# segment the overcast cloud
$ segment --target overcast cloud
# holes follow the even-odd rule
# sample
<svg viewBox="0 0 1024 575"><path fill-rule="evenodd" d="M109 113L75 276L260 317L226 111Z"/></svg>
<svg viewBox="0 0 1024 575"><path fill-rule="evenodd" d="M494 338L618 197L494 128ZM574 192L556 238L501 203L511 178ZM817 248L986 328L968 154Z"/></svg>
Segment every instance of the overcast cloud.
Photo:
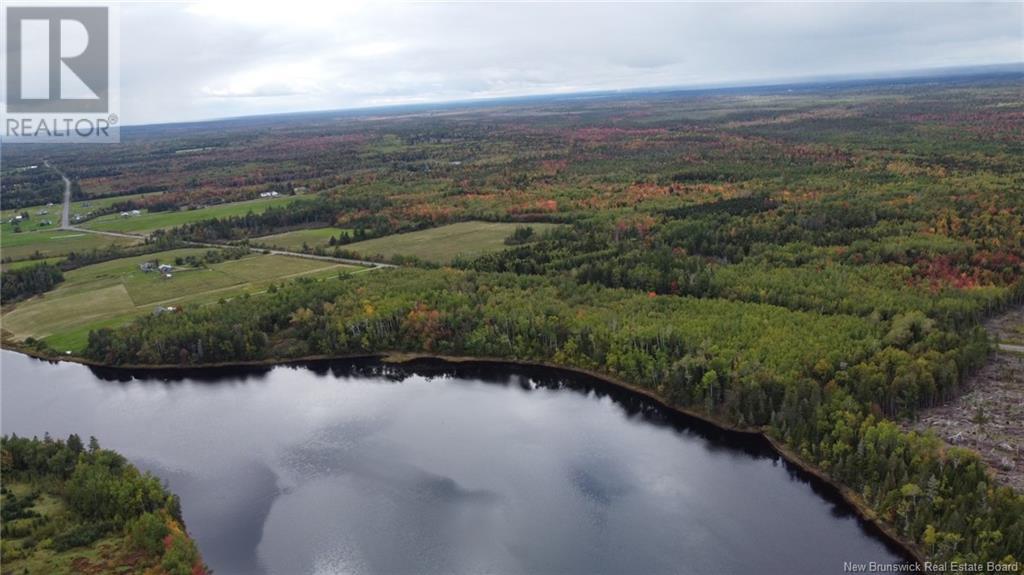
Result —
<svg viewBox="0 0 1024 575"><path fill-rule="evenodd" d="M329 2L228 0L169 4L131 4L121 7L121 60L122 118L130 124L187 120L241 115L594 90L746 82L826 75L872 73L939 67L1018 62L1024 60L1024 3L818 3L772 4L719 3L509 4Z"/></svg>

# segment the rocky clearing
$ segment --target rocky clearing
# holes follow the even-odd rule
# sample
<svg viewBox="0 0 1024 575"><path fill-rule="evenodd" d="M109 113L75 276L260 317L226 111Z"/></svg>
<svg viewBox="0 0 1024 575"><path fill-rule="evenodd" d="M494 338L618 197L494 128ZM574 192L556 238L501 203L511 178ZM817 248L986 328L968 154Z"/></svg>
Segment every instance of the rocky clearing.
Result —
<svg viewBox="0 0 1024 575"><path fill-rule="evenodd" d="M965 394L945 405L924 410L919 420L905 424L906 428L921 431L929 429L949 443L970 448L978 452L1002 483L1024 492L1024 354L1014 350L1024 341L1024 307L1019 307L985 323L985 328L1003 345L992 356L988 364L968 381Z"/></svg>

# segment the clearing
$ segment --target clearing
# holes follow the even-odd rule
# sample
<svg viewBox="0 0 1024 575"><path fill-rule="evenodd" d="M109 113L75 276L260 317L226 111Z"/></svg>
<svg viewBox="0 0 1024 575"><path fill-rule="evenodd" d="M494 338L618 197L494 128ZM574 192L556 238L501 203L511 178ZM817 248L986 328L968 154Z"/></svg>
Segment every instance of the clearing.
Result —
<svg viewBox="0 0 1024 575"><path fill-rule="evenodd" d="M949 403L921 411L919 421L905 426L921 431L929 428L948 443L968 447L976 451L993 470L999 481L1024 492L1024 354L997 348L984 367L967 381L964 394ZM1001 342L1018 341L1024 331L1024 306L985 322L986 329Z"/></svg>
<svg viewBox="0 0 1024 575"><path fill-rule="evenodd" d="M66 255L73 251L81 252L90 251L95 248L102 248L113 244L126 245L136 244L139 240L84 233L80 231L58 229L60 216L58 209L54 215L48 216L54 222L50 225L38 228L38 222L21 226L22 232L14 232L14 226L6 221L0 227L0 256L7 261L23 260L35 257L46 258Z"/></svg>
<svg viewBox="0 0 1024 575"><path fill-rule="evenodd" d="M268 246L278 249L290 251L300 251L304 245L313 248L320 246L328 246L331 236L337 238L346 233L350 235L354 234L354 229L327 227L323 228L303 229L260 237L254 238L250 241L254 245Z"/></svg>
<svg viewBox="0 0 1024 575"><path fill-rule="evenodd" d="M115 204L128 201L137 200L150 195L158 195L162 192L151 192L147 193L142 193L118 196L113 196L102 198L77 200L70 203L70 208L69 215L73 224L77 221L81 221L87 219L91 213L97 210L109 208ZM80 219L76 220L77 215Z"/></svg>
<svg viewBox="0 0 1024 575"><path fill-rule="evenodd" d="M559 226L557 224L535 223L500 223L472 221L458 223L419 231L392 235L345 245L343 249L355 252L364 257L381 256L388 258L396 255L417 257L421 260L444 264L449 263L458 256L472 257L509 248L503 241L512 234L517 227L525 226L532 227L536 235Z"/></svg>
<svg viewBox="0 0 1024 575"><path fill-rule="evenodd" d="M249 212L260 213L271 207L285 205L297 199L293 196L280 196L272 198L264 198L240 202L213 205L197 209L189 209L174 211L151 212L145 211L135 216L122 216L118 214L110 214L93 219L81 224L81 227L94 230L127 233L148 233L158 229L170 228L188 223L207 219L237 216L243 216Z"/></svg>

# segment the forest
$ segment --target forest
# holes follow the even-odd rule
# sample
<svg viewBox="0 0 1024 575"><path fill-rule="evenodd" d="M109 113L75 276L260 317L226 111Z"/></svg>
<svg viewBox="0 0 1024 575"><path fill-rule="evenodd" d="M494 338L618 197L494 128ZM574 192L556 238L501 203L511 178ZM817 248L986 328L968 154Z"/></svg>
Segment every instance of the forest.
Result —
<svg viewBox="0 0 1024 575"><path fill-rule="evenodd" d="M0 298L5 302L14 302L36 294L48 291L64 279L59 267L45 262L31 266L8 271L0 275Z"/></svg>
<svg viewBox="0 0 1024 575"><path fill-rule="evenodd" d="M76 433L64 440L54 439L47 435L42 439L5 436L0 440L0 470L3 474L1 531L2 529L3 573L72 573L92 570L164 573L170 575L194 575L208 573L195 545L184 529L178 500L151 474L142 474L117 452L101 448L93 436L86 445Z"/></svg>
<svg viewBox="0 0 1024 575"><path fill-rule="evenodd" d="M5 170L0 185L0 194L4 198L3 205L3 210L14 210L49 203L59 204L63 199L64 187L63 181L58 173L49 166L41 163L23 165L13 169Z"/></svg>
<svg viewBox="0 0 1024 575"><path fill-rule="evenodd" d="M343 227L373 238L461 222L507 222L518 226L500 250L442 265L398 257L401 268L275 283L264 293L240 296L90 331L83 357L107 365L183 365L390 352L505 358L588 369L646 389L669 403L734 426L764 431L798 457L850 489L861 505L929 559L1013 563L1024 558L1024 495L996 482L975 452L948 444L937 436L904 431L895 423L960 395L967 377L985 363L992 345L979 322L1024 300L1024 115L1017 76L933 82L728 92L654 93L457 108L447 114L411 113L399 116L268 118L202 124L187 132L153 128L121 143L114 163L105 149L56 150L50 159L73 177L83 195L145 194L161 208L250 198L266 191L304 192L302 201L243 215L198 220L158 233L159 241L177 245L200 241L247 248L260 236L310 228ZM363 257L347 239L316 247L316 253ZM543 222L562 224L542 235L526 231Z"/></svg>

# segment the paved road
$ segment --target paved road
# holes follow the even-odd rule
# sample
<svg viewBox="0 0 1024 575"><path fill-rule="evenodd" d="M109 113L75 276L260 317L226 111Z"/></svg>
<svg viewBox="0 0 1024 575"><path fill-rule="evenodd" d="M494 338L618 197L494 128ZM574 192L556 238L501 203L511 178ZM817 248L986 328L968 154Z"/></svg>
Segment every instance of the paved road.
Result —
<svg viewBox="0 0 1024 575"><path fill-rule="evenodd" d="M146 240L148 235L94 230L70 225L71 181L61 172L50 165L48 161L44 161L45 165L49 166L59 173L64 181L65 189L60 229L123 238ZM391 264L362 260L319 255L281 250L264 250L257 248L249 248L253 251L266 251L272 254L305 258L366 267L372 269L397 267ZM187 244L202 247L222 248L231 246L223 244L188 241Z"/></svg>
<svg viewBox="0 0 1024 575"><path fill-rule="evenodd" d="M48 161L44 161L44 164L54 169L63 179L65 188L60 228L63 229L72 229L70 225L70 216L71 190L71 182L63 173L50 165Z"/></svg>

